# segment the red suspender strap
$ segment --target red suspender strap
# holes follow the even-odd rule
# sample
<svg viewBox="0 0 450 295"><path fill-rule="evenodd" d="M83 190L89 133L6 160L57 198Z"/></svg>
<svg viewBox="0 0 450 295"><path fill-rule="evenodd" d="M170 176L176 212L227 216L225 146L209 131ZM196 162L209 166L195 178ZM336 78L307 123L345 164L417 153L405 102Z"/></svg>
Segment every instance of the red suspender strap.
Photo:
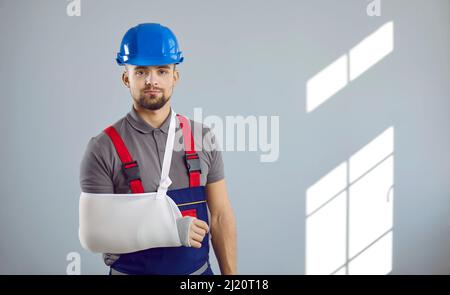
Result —
<svg viewBox="0 0 450 295"><path fill-rule="evenodd" d="M183 135L183 139L185 148L185 157L186 163L189 173L189 177L190 187L196 187L200 186L200 177L201 173L200 162L199 156L195 150L194 140L189 123L188 119L182 115L176 114L179 120Z"/></svg>
<svg viewBox="0 0 450 295"><path fill-rule="evenodd" d="M121 137L113 126L111 126L103 130L110 138L117 152L122 163L122 167L130 187L132 193L144 193L144 191L139 172L139 168L137 162L132 159L132 157L124 143Z"/></svg>

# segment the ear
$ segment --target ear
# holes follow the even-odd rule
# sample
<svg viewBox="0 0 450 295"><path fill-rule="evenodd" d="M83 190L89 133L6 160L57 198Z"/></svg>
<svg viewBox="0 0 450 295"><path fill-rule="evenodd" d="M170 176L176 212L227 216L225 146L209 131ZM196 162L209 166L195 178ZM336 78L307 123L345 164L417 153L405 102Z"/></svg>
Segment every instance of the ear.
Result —
<svg viewBox="0 0 450 295"><path fill-rule="evenodd" d="M122 75L122 81L124 85L128 88L130 88L129 75L127 70L125 70Z"/></svg>
<svg viewBox="0 0 450 295"><path fill-rule="evenodd" d="M174 72L174 77L173 75L174 82L174 86L176 85L180 77L179 71L175 69Z"/></svg>

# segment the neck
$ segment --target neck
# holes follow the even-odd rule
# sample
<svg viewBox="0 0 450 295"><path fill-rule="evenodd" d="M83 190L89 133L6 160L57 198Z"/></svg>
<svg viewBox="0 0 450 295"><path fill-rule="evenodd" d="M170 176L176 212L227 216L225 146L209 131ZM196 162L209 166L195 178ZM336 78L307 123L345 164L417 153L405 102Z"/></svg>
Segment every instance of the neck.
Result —
<svg viewBox="0 0 450 295"><path fill-rule="evenodd" d="M136 111L141 118L147 123L154 128L160 128L163 123L169 115L170 113L171 106L169 100L161 109L155 110L149 110L141 107L137 104L135 103L133 104Z"/></svg>

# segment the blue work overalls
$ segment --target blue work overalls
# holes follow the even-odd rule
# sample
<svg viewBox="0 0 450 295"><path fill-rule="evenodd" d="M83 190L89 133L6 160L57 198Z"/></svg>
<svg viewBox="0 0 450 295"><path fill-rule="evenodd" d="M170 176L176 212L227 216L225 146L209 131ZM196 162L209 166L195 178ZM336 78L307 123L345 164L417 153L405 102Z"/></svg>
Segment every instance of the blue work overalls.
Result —
<svg viewBox="0 0 450 295"><path fill-rule="evenodd" d="M213 274L209 264L209 234L206 234L202 242L201 248L185 247L186 246L153 248L132 253L123 254L110 266L116 271L127 274L136 274L141 275L148 274L171 275L206 274ZM185 149L185 156L186 164L189 175L190 186L186 188L167 191L167 195L176 203L183 216L192 216L202 220L209 224L205 190L205 186L200 186L200 160L195 149L194 141L188 119L181 115L177 115L182 130ZM123 170L131 189L132 193L145 193L140 178L138 162L134 161L122 139L112 125L104 130L112 141L122 163Z"/></svg>

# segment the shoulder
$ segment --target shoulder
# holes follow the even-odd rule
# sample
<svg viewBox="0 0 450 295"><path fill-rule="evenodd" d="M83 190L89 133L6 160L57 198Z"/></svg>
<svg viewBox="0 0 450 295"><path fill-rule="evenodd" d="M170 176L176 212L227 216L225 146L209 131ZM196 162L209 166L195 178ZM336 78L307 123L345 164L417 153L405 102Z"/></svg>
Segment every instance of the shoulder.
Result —
<svg viewBox="0 0 450 295"><path fill-rule="evenodd" d="M201 122L197 121L195 121L189 118L190 125L191 127L191 131L194 136L194 140L200 139L206 143L208 143L212 144L215 140L215 135L212 128L209 126Z"/></svg>
<svg viewBox="0 0 450 295"><path fill-rule="evenodd" d="M121 119L115 122L115 123L108 126L104 126L106 127L96 135L90 138L87 148L87 152L92 152L96 154L102 155L107 154L111 151L113 146L112 145L111 140L108 135L104 132L104 129L108 128L109 126L113 126L119 134L119 135L123 136L125 120L125 118L121 118Z"/></svg>
<svg viewBox="0 0 450 295"><path fill-rule="evenodd" d="M193 131L194 135L195 145L196 149L199 153L199 157L204 160L205 164L207 165L206 174L206 183L212 183L222 179L225 177L224 170L224 166L222 158L222 146L219 138L217 138L213 128L209 126L200 122L190 120L190 123L193 129L197 129L197 132ZM222 136L222 131L220 128L216 131L219 133L218 137Z"/></svg>
<svg viewBox="0 0 450 295"><path fill-rule="evenodd" d="M207 125L201 122L195 121L190 119L191 131L193 135L196 148L199 151L201 151L210 156L212 156L211 153L215 153L221 151L221 147L220 142L216 136L214 129Z"/></svg>
<svg viewBox="0 0 450 295"><path fill-rule="evenodd" d="M194 131L200 132L201 130L201 135L204 136L209 133L212 133L211 128L211 127L201 122L195 121L191 119L189 119L192 132L196 132Z"/></svg>

